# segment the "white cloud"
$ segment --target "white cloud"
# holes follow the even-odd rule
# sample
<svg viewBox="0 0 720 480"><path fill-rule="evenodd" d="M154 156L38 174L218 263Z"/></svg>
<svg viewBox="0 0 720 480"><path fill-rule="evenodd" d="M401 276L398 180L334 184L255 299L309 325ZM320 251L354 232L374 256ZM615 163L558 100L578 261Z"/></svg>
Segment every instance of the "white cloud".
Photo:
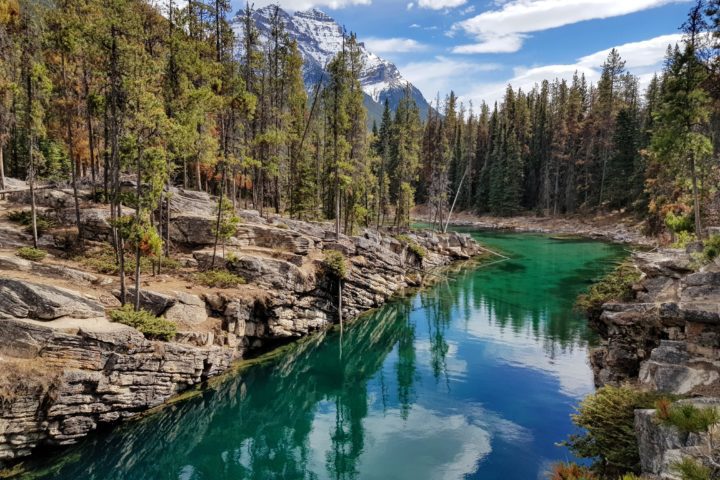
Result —
<svg viewBox="0 0 720 480"><path fill-rule="evenodd" d="M375 53L401 53L422 51L426 49L426 45L423 44L412 39L402 38L371 38L364 39L365 46L371 51Z"/></svg>
<svg viewBox="0 0 720 480"><path fill-rule="evenodd" d="M444 95L454 88L480 73L499 70L502 65L491 63L478 63L460 60L439 56L432 60L405 64L398 67L404 76L425 94L431 101L437 93Z"/></svg>
<svg viewBox="0 0 720 480"><path fill-rule="evenodd" d="M489 10L466 20L457 23L451 28L455 31L460 30L479 41L475 47L461 46L457 53L483 53L516 51L520 49L528 33L541 31L588 20L609 18L633 13L671 3L685 2L689 0L511 0L503 3L494 10ZM516 50L508 50L511 46Z"/></svg>
<svg viewBox="0 0 720 480"><path fill-rule="evenodd" d="M411 3L408 3L406 8L408 11L413 9L414 5L414 2L409 2Z"/></svg>
<svg viewBox="0 0 720 480"><path fill-rule="evenodd" d="M356 5L370 5L372 0L259 0L252 2L255 8L261 8L268 5L278 5L285 10L294 11L300 11L318 7L325 7L331 9L339 9Z"/></svg>
<svg viewBox="0 0 720 480"><path fill-rule="evenodd" d="M421 8L425 8L435 10L441 10L447 8L452 8L460 6L465 4L468 0L419 0L418 5Z"/></svg>
<svg viewBox="0 0 720 480"><path fill-rule="evenodd" d="M460 11L461 15L466 15L474 12L475 10L475 6L473 5L471 5L466 8Z"/></svg>
<svg viewBox="0 0 720 480"><path fill-rule="evenodd" d="M410 25L409 28L420 28L420 25L416 23L414 23Z"/></svg>
<svg viewBox="0 0 720 480"><path fill-rule="evenodd" d="M600 77L602 66L612 48L608 48L579 58L575 63L538 66L529 68L519 67L514 69L513 76L504 82L496 82L479 84L474 81L468 83L465 91L460 91L460 96L465 99L471 99L476 103L484 99L490 106L496 101L502 101L507 85L511 84L516 91L520 87L526 92L544 80L564 79L570 81L575 73L584 74L588 82L597 82ZM669 34L642 41L628 43L614 47L626 63L626 70L639 77L639 85L641 89L647 87L655 72L661 70L667 46L680 42L682 34Z"/></svg>

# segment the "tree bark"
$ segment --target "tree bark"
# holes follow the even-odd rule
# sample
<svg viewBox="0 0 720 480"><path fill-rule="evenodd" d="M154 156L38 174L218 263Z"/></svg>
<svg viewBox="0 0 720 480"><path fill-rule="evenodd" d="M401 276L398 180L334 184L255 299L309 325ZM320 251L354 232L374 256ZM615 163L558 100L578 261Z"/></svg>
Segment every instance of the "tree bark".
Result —
<svg viewBox="0 0 720 480"><path fill-rule="evenodd" d="M694 208L695 222L695 230L696 236L700 239L704 237L704 233L702 227L699 192L698 187L696 165L695 157L692 153L690 157L690 161L693 195Z"/></svg>
<svg viewBox="0 0 720 480"><path fill-rule="evenodd" d="M62 65L61 68L62 72L63 90L65 105L66 123L67 129L66 129L68 152L71 164L71 180L72 184L76 223L78 234L78 244L83 246L83 231L81 221L77 182L78 170L78 160L73 151L74 137L72 126L72 116L70 104L70 96L68 92L69 87L67 79L65 55L63 54L61 60Z"/></svg>

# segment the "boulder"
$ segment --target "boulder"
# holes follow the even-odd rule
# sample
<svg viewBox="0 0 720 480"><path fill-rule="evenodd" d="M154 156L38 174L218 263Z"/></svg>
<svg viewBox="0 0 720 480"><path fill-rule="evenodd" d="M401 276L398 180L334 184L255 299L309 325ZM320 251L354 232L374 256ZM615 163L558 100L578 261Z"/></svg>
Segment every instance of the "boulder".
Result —
<svg viewBox="0 0 720 480"><path fill-rule="evenodd" d="M208 317L208 312L204 301L197 296L182 292L176 292L177 302L166 310L164 314L166 319L173 321L182 326L195 326L204 323Z"/></svg>
<svg viewBox="0 0 720 480"><path fill-rule="evenodd" d="M214 230L216 223L216 218L210 215L196 215L182 214L173 217L170 227L170 237L172 242L180 244L193 246L214 244L215 239Z"/></svg>
<svg viewBox="0 0 720 480"><path fill-rule="evenodd" d="M174 221L176 215L202 216L211 217L217 213L217 200L205 192L173 188L171 189L170 204L171 217Z"/></svg>
<svg viewBox="0 0 720 480"><path fill-rule="evenodd" d="M0 279L0 318L25 318L39 320L52 320L62 317L68 317L84 319L104 316L104 308L102 304L77 292L57 287L38 284L22 280L6 279Z"/></svg>
<svg viewBox="0 0 720 480"><path fill-rule="evenodd" d="M176 304L177 301L175 297L167 294L145 290L141 290L140 295L140 304L141 308L146 310L157 316L161 315L172 306ZM132 301L134 297L135 288L128 288L126 301ZM113 295L120 300L120 290L113 290Z"/></svg>

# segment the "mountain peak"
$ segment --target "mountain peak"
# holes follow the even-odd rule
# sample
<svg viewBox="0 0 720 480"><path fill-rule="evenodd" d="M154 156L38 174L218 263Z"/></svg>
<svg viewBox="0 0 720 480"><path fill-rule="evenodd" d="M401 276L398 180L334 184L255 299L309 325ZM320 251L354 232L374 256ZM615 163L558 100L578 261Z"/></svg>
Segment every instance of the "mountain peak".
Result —
<svg viewBox="0 0 720 480"><path fill-rule="evenodd" d="M316 8L313 8L308 10L295 12L294 16L311 20L336 23L336 21L331 17L324 12Z"/></svg>

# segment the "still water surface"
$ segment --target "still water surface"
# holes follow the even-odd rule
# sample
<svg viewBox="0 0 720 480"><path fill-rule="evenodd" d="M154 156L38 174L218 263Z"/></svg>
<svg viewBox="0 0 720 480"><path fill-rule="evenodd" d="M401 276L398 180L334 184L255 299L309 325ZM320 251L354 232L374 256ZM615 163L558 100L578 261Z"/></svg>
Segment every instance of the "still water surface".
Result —
<svg viewBox="0 0 720 480"><path fill-rule="evenodd" d="M197 396L144 419L96 436L40 465L33 472L43 478L72 479L363 479L478 479L529 480L542 478L551 462L573 458L567 449L555 445L575 429L568 418L578 400L594 389L586 354L592 335L572 308L576 295L624 255L619 247L598 242L560 240L542 236L475 232L475 238L509 255L512 259L458 274L429 290L392 303L346 327L343 336L334 331L299 342L270 359L242 370Z"/></svg>

